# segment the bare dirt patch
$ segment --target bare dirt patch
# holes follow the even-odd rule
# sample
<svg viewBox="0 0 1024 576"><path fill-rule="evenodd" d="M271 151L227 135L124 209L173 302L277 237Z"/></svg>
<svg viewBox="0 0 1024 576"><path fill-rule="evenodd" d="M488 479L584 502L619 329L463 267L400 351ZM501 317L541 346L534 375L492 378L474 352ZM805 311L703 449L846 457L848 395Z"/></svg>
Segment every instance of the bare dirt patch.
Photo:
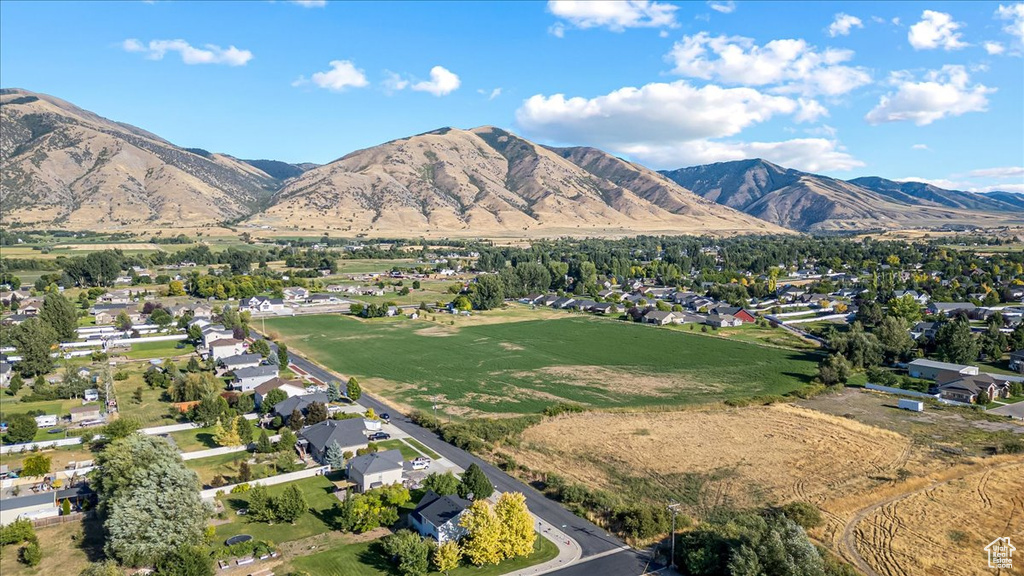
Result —
<svg viewBox="0 0 1024 576"><path fill-rule="evenodd" d="M433 337L447 337L455 335L455 330L441 326L431 326L429 327L415 330L415 334L422 336Z"/></svg>
<svg viewBox="0 0 1024 576"><path fill-rule="evenodd" d="M504 350L514 351L518 351L525 350L525 348L519 345L513 343L507 342L502 342L499 344Z"/></svg>
<svg viewBox="0 0 1024 576"><path fill-rule="evenodd" d="M599 366L569 365L567 366L552 366L530 371L515 372L512 376L526 380L537 382L548 382L553 381L559 384L597 388L613 393L617 393L627 389L631 395L656 397L673 395L681 388L694 391L713 392L720 390L720 387L704 382L700 382L677 375L661 374L657 375L640 373Z"/></svg>

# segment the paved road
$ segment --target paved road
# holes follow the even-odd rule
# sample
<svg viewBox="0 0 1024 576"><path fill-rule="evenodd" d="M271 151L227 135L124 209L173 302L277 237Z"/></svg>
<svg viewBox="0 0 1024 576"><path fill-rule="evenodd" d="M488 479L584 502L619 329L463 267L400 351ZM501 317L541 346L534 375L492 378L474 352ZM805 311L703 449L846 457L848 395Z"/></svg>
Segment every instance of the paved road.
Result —
<svg viewBox="0 0 1024 576"><path fill-rule="evenodd" d="M628 548L622 541L590 522L573 514L556 502L546 498L543 494L483 460L438 438L436 434L410 421L406 415L401 415L393 408L371 395L364 393L358 402L366 407L372 408L378 413L387 412L393 415L390 423L464 469L474 462L482 469L499 491L510 491L523 493L532 512L545 521L558 527L578 542L582 550L583 561L553 573L559 576L601 576L606 575L627 576L644 574L646 570L654 570L661 567L649 564L648 554ZM293 351L289 350L290 363L324 382L337 380L336 376ZM587 561L588 557L601 556Z"/></svg>
<svg viewBox="0 0 1024 576"><path fill-rule="evenodd" d="M987 410L986 413L991 414L1007 416L1017 419L1024 420L1024 402L1015 402L1017 403L1009 404L996 408Z"/></svg>

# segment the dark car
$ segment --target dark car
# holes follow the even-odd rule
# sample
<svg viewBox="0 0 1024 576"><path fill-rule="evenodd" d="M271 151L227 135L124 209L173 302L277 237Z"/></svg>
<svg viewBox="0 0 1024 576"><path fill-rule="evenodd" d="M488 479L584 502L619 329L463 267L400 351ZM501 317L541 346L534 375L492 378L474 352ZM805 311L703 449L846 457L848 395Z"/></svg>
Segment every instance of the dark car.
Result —
<svg viewBox="0 0 1024 576"><path fill-rule="evenodd" d="M391 438L390 434L383 432L376 432L369 435L368 439L371 441L386 440Z"/></svg>
<svg viewBox="0 0 1024 576"><path fill-rule="evenodd" d="M389 423L390 421L390 414L388 413L383 413L379 415L380 420L381 420L385 423Z"/></svg>

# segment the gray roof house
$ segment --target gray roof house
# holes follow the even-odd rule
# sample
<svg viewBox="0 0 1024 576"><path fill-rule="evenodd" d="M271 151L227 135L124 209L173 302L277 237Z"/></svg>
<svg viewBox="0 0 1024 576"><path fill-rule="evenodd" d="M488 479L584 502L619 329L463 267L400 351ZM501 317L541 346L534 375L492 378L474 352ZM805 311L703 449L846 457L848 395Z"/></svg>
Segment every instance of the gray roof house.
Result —
<svg viewBox="0 0 1024 576"><path fill-rule="evenodd" d="M332 443L337 442L343 451L349 451L353 452L368 445L367 433L364 421L360 419L348 419L344 420L327 420L301 429L298 433L298 437L307 443L307 451L316 461L323 463L324 456L327 449Z"/></svg>
<svg viewBox="0 0 1024 576"><path fill-rule="evenodd" d="M381 452L367 454L350 459L347 465L348 479L356 485L358 491L363 492L378 487L401 482L404 468L404 460L399 450L394 449Z"/></svg>
<svg viewBox="0 0 1024 576"><path fill-rule="evenodd" d="M412 527L422 536L434 538L438 543L444 543L448 541L458 541L467 534L466 529L459 525L462 514L470 505L469 501L453 495L441 496L429 489L409 516Z"/></svg>
<svg viewBox="0 0 1024 576"><path fill-rule="evenodd" d="M252 390L261 384L278 376L279 372L278 366L274 365L260 365L260 366L241 368L234 371L234 378L231 384L232 389L247 392Z"/></svg>
<svg viewBox="0 0 1024 576"><path fill-rule="evenodd" d="M1012 352L1009 357L1009 364L1011 370L1015 370L1019 372L1024 373L1024 349Z"/></svg>
<svg viewBox="0 0 1024 576"><path fill-rule="evenodd" d="M315 393L299 395L290 397L275 404L272 411L274 415L279 416L286 422L294 410L299 410L304 415L311 403L318 402L326 405L329 401L326 393L322 392L315 392Z"/></svg>
<svg viewBox="0 0 1024 576"><path fill-rule="evenodd" d="M911 377L936 380L938 376L944 372L955 372L962 375L979 375L979 368L975 366L961 365L948 363L925 359L916 359L908 364L908 372Z"/></svg>
<svg viewBox="0 0 1024 576"><path fill-rule="evenodd" d="M221 358L219 362L226 370L231 371L243 368L259 366L263 358L260 354L240 354Z"/></svg>

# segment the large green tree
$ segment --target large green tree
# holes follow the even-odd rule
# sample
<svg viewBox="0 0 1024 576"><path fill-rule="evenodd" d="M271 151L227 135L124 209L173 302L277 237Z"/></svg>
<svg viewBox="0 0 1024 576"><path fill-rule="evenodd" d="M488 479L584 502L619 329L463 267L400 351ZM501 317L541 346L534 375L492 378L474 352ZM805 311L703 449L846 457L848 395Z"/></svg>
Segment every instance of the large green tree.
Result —
<svg viewBox="0 0 1024 576"><path fill-rule="evenodd" d="M97 457L98 472L91 477L91 484L100 499L97 510L107 536L105 549L108 555L127 565L135 566L152 564L184 547L205 543L205 527L209 511L199 498L200 484L197 475L185 466L180 456L172 446L161 438L139 434L133 434L109 444Z"/></svg>
<svg viewBox="0 0 1024 576"><path fill-rule="evenodd" d="M485 500L493 494L494 488L484 472L477 464L473 463L466 470L463 474L458 490L458 495L463 498L468 498L472 497L473 500Z"/></svg>
<svg viewBox="0 0 1024 576"><path fill-rule="evenodd" d="M935 340L936 344L936 352L941 360L961 364L968 364L977 360L979 348L977 342L971 332L969 323L962 315L956 318L942 323L937 331Z"/></svg>
<svg viewBox="0 0 1024 576"><path fill-rule="evenodd" d="M50 293L45 296L42 309L39 314L39 318L53 329L59 340L63 342L68 342L76 339L78 318L77 312L73 303L62 295L55 293Z"/></svg>
<svg viewBox="0 0 1024 576"><path fill-rule="evenodd" d="M876 328L874 333L878 339L885 360L890 363L905 359L916 349L916 343L910 335L905 320L894 316L886 316Z"/></svg>
<svg viewBox="0 0 1024 576"><path fill-rule="evenodd" d="M7 428L6 437L8 443L22 443L31 441L34 438L38 428L35 419L27 414L20 413L11 414L6 417Z"/></svg>
<svg viewBox="0 0 1024 576"><path fill-rule="evenodd" d="M497 308L501 306L504 300L505 296L503 283L499 277L495 275L483 275L478 277L470 292L470 300L474 308L480 310L488 310Z"/></svg>
<svg viewBox="0 0 1024 576"><path fill-rule="evenodd" d="M15 365L23 376L29 377L44 374L52 370L55 362L51 354L55 349L58 342L57 334L50 325L37 318L30 318L13 329L11 333L11 341L22 359Z"/></svg>

